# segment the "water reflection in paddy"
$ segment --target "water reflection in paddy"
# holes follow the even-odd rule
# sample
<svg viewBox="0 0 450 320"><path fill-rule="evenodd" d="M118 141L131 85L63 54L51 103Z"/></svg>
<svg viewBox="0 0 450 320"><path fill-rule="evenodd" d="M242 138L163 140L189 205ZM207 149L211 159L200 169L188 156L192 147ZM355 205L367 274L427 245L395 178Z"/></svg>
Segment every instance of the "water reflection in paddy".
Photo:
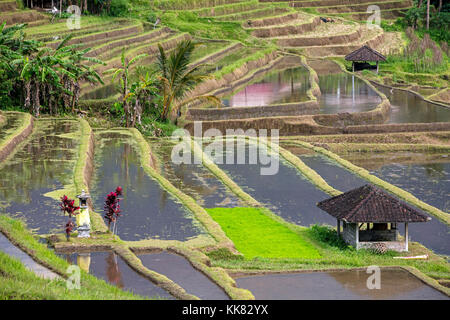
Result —
<svg viewBox="0 0 450 320"><path fill-rule="evenodd" d="M221 207L235 207L241 204L240 200L216 177L207 169L200 164L195 164L193 159L191 163L177 163L173 161L171 157L173 148L175 144L167 140L151 140L150 144L152 149L156 154L159 159L159 165L161 168L161 174L171 182L174 186L195 199L197 203L206 208Z"/></svg>
<svg viewBox="0 0 450 320"><path fill-rule="evenodd" d="M79 130L78 121L67 121L41 120L35 122L35 131L28 141L18 149L16 153L4 163L0 164L0 213L7 213L18 218L23 218L31 229L35 229L38 233L45 234L62 230L67 219L62 214L59 208L57 200L44 196L48 192L60 189L65 185L72 183L73 168L78 142L69 135ZM65 136L61 134L70 134Z"/></svg>
<svg viewBox="0 0 450 320"><path fill-rule="evenodd" d="M363 112L373 110L381 101L381 99L375 91L371 88L361 79L347 73L341 72L343 73L327 74L323 74L319 75L319 86L321 91L321 95L319 99L320 109L320 113L329 114L343 113L348 112L348 113Z"/></svg>
<svg viewBox="0 0 450 320"><path fill-rule="evenodd" d="M414 94L401 90L392 89L381 86L377 86L377 89L384 93L391 102L391 111L387 123L421 123L442 122L446 122L450 121L450 108L447 108L430 103L423 100Z"/></svg>
<svg viewBox="0 0 450 320"><path fill-rule="evenodd" d="M448 300L447 296L431 287L426 285L418 279L406 271L402 270L391 270L381 269L381 288L369 290L367 286L367 280L370 275L363 271L351 270L353 271L343 271L288 274L273 274L257 276L249 276L236 279L236 282L239 287L250 290L258 300L359 300L387 299L388 300L432 300L436 299Z"/></svg>
<svg viewBox="0 0 450 320"><path fill-rule="evenodd" d="M4 115L6 119L2 126L1 124L0 127L0 142L15 129L19 126L21 117L19 113L9 112L2 114Z"/></svg>
<svg viewBox="0 0 450 320"><path fill-rule="evenodd" d="M229 298L221 288L214 283L205 275L199 271L193 268L191 264L184 258L174 254L170 254L166 252L161 253L143 254L139 256L144 266L151 270L155 271L166 276L173 281L185 289L187 293L193 294L201 299L214 300L228 300Z"/></svg>
<svg viewBox="0 0 450 320"><path fill-rule="evenodd" d="M325 223L335 225L335 219L316 207L316 203L327 198L327 194L318 189L302 175L296 169L277 157L272 158L272 163L279 162L279 167L277 172L273 175L265 175L261 174L261 169L268 166L260 164L268 158L265 150L261 149L261 154L257 153L258 161L256 164L249 164L249 148L247 144L244 149L243 159L245 159L245 164L238 164L236 145L232 144L233 147L229 147L217 152L214 156L215 163L222 169L229 174L234 181L255 199L271 208L274 212L290 222L306 226ZM231 155L231 159L227 159L227 154Z"/></svg>
<svg viewBox="0 0 450 320"><path fill-rule="evenodd" d="M398 187L411 193L419 199L444 211L448 212L450 209L450 160L447 155L432 155L428 164L425 155L413 155L409 152L402 155L398 153L368 154L366 153L362 156L348 155L346 159L370 171L370 173ZM432 217L432 220L425 223L416 223L410 224L409 233L413 241L417 241L436 252L441 254L450 255L450 231L448 226L440 221L436 217ZM414 163L414 157L419 157L419 163ZM399 230L403 233L402 229Z"/></svg>
<svg viewBox="0 0 450 320"><path fill-rule="evenodd" d="M102 279L124 290L133 292L133 293L148 297L152 297L168 299L174 299L168 292L152 283L151 281L141 276L133 270L124 262L122 258L112 252L92 252L88 253L59 254L71 264L77 265L82 269L98 278Z"/></svg>
<svg viewBox="0 0 450 320"><path fill-rule="evenodd" d="M282 70L274 70L236 92L223 98L223 104L228 107L240 107L265 106L274 104L291 103L304 101L308 100L306 93L310 86L309 81L309 73L305 67L296 67Z"/></svg>
<svg viewBox="0 0 450 320"><path fill-rule="evenodd" d="M102 212L106 195L118 186L123 188L123 199L120 204L123 216L118 219L118 235L124 240L132 241L148 238L159 238L165 240L187 240L204 233L203 230L190 213L165 190L160 186L158 182L150 178L141 166L134 139L117 133L113 134L109 133L106 135L99 135L99 145L95 153L95 176L92 184L91 193L93 197L94 207L98 212Z"/></svg>

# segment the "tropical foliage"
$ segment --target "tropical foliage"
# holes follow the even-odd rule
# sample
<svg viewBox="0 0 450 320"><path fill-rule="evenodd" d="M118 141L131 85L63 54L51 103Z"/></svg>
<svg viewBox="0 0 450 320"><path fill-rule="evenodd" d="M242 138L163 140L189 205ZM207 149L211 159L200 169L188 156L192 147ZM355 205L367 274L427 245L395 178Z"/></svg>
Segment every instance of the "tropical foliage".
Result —
<svg viewBox="0 0 450 320"><path fill-rule="evenodd" d="M202 69L203 65L201 64L191 68L189 66L191 59L190 59L195 46L192 41L187 40L179 43L175 50L168 56L160 44L159 47L159 54L157 63L159 84L158 84L162 97L162 108L160 116L161 120L166 120L172 111L179 117L181 107L187 104L199 101L209 102L220 107L222 101L213 95L199 95L186 99L186 96L194 90L200 83L209 78L209 76L203 74Z"/></svg>
<svg viewBox="0 0 450 320"><path fill-rule="evenodd" d="M55 49L45 46L41 42L24 39L24 24L7 27L5 22L0 26L0 98L3 106L21 106L38 117L42 111L54 114L75 109L81 92L81 82L86 81L92 83L103 82L95 70L85 62L103 63L100 60L85 56L90 49L78 50L80 45L67 45L72 36L67 36Z"/></svg>

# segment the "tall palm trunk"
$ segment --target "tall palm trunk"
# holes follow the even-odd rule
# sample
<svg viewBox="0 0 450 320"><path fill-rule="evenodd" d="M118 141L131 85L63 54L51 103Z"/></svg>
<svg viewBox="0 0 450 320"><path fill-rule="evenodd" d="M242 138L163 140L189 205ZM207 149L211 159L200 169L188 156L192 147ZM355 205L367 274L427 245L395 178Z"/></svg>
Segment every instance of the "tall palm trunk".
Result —
<svg viewBox="0 0 450 320"><path fill-rule="evenodd" d="M34 83L33 102L33 109L35 117L39 117L40 113L40 84L37 82Z"/></svg>
<svg viewBox="0 0 450 320"><path fill-rule="evenodd" d="M24 106L26 110L32 111L31 108L31 80L29 80L25 82L25 101Z"/></svg>
<svg viewBox="0 0 450 320"><path fill-rule="evenodd" d="M122 78L123 78L123 85L124 83L123 92L123 106L125 114L126 120L126 127L129 127L129 108L127 99L128 91L128 79L125 73L124 74Z"/></svg>
<svg viewBox="0 0 450 320"><path fill-rule="evenodd" d="M72 107L72 113L74 113L75 109L75 107L78 103L80 92L80 86L78 81L77 81L73 83L73 88L74 88L73 92Z"/></svg>
<svg viewBox="0 0 450 320"><path fill-rule="evenodd" d="M428 31L429 29L430 13L430 0L427 0L427 14L426 27Z"/></svg>

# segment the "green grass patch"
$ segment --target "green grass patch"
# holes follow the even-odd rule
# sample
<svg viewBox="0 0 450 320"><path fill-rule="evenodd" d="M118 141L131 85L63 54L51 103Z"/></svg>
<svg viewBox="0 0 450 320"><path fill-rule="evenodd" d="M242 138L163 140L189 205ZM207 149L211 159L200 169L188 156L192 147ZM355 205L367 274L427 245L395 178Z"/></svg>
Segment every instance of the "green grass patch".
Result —
<svg viewBox="0 0 450 320"><path fill-rule="evenodd" d="M313 246L297 233L286 226L268 216L262 208L214 208L207 210L214 220L218 222L228 237L234 242L236 249L243 254L246 260L257 258L302 258L315 259L320 258L320 254Z"/></svg>

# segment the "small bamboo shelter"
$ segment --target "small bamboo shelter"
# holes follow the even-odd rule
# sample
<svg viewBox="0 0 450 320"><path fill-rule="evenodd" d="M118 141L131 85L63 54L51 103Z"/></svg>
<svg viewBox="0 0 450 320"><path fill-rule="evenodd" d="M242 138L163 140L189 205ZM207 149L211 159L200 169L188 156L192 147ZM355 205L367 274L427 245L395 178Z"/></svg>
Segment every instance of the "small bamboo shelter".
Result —
<svg viewBox="0 0 450 320"><path fill-rule="evenodd" d="M337 231L339 236L342 236L345 242L357 248L383 248L398 251L408 251L408 223L425 222L432 219L426 215L371 184L362 186L318 203L317 206L337 219ZM397 228L398 223L405 223L405 241L398 241ZM343 230L341 234L341 220L343 223Z"/></svg>
<svg viewBox="0 0 450 320"><path fill-rule="evenodd" d="M384 56L380 53L366 45L365 45L360 48L352 52L346 56L345 55L345 60L348 61L352 61L352 67L353 73L355 70L355 63L359 63L362 62L366 64L369 62L376 62L376 71L378 75L379 67L379 62L382 61L386 61L386 57Z"/></svg>

